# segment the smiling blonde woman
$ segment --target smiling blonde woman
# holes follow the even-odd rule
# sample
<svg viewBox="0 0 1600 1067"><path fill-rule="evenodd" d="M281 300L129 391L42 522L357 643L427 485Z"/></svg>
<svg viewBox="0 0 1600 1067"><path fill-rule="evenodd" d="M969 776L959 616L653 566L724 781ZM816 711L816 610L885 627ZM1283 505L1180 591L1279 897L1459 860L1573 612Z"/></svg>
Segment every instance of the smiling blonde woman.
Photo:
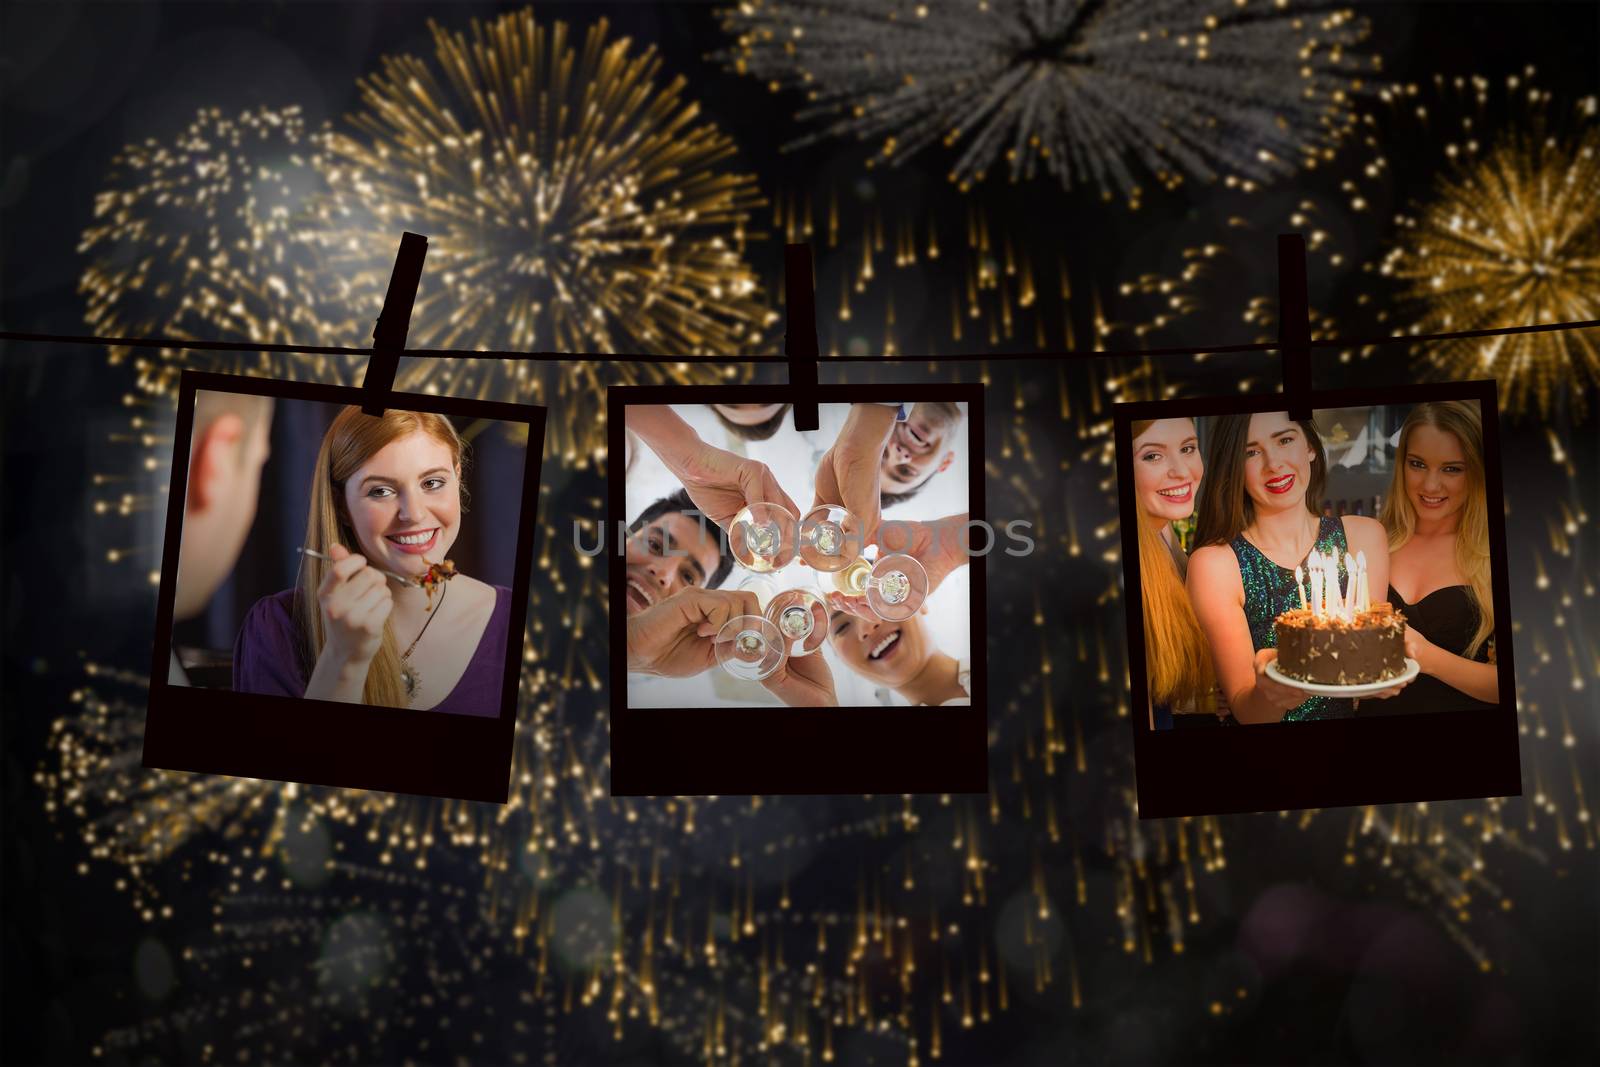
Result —
<svg viewBox="0 0 1600 1067"><path fill-rule="evenodd" d="M1493 654L1494 623L1481 417L1477 404L1456 401L1418 404L1406 417L1398 439L1393 477L1380 517L1388 535L1391 559L1388 598L1407 618L1406 655L1418 661L1422 676L1394 700L1359 707L1359 715L1385 715L1444 710L1481 710L1498 704L1498 673Z"/></svg>

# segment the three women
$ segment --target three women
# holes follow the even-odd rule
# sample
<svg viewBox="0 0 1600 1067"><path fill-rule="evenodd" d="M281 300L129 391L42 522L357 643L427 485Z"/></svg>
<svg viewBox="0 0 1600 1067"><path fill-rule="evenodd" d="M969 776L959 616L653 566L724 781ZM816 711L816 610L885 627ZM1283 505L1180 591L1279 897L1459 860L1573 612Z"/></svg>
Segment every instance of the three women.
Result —
<svg viewBox="0 0 1600 1067"><path fill-rule="evenodd" d="M1140 515L1140 569L1150 683L1152 727L1165 726L1163 709L1195 696L1210 668L1235 722L1252 723L1351 717L1359 712L1357 702L1308 694L1274 681L1264 670L1276 654L1272 623L1278 614L1300 604L1295 571L1313 551L1328 559L1364 554L1370 587L1383 590L1408 619L1407 655L1417 659L1428 682L1399 700L1359 701L1360 715L1482 706L1498 697L1486 646L1492 625L1480 421L1474 404L1421 404L1408 416L1399 438L1393 486L1381 522L1368 517L1320 515L1317 506L1327 479L1327 455L1314 425L1277 411L1219 417L1209 424L1206 461L1175 462L1168 452L1196 447L1185 419L1134 424L1132 461ZM1202 472L1210 476L1198 498L1195 549L1186 566L1171 537L1170 521L1187 517ZM1208 651L1201 668L1195 666L1197 643ZM1186 569L1186 597L1173 589ZM1407 691L1396 688L1379 695L1391 699Z"/></svg>

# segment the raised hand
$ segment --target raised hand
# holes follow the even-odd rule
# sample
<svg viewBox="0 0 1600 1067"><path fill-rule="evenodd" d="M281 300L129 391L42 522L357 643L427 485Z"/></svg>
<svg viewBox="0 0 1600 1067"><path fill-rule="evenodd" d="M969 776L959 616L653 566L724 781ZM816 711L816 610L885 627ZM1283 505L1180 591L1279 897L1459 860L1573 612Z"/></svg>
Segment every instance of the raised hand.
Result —
<svg viewBox="0 0 1600 1067"><path fill-rule="evenodd" d="M325 638L325 652L343 666L366 665L375 657L381 645L385 624L393 609L393 595L384 574L370 566L363 556L350 553L343 545L335 544L330 547L328 555L332 563L317 592Z"/></svg>
<svg viewBox="0 0 1600 1067"><path fill-rule="evenodd" d="M665 405L631 405L626 409L627 427L649 446L681 483L698 509L726 532L734 516L747 504L766 503L780 504L799 517L797 506L781 487L766 465L705 443L687 422Z"/></svg>
<svg viewBox="0 0 1600 1067"><path fill-rule="evenodd" d="M947 576L970 561L964 528L969 514L963 513L927 522L893 520L879 524L874 534L882 556L899 553L912 556L923 566L928 578L928 597L932 595ZM864 596L849 596L834 591L829 597L829 607L868 619L876 619Z"/></svg>
<svg viewBox="0 0 1600 1067"><path fill-rule="evenodd" d="M830 707L839 706L831 671L821 653L800 657L788 656L775 672L760 683L787 705L797 707Z"/></svg>
<svg viewBox="0 0 1600 1067"><path fill-rule="evenodd" d="M765 503L782 505L799 519L797 505L784 491L766 464L708 445L703 445L698 449L687 453L681 463L673 469L690 498L704 515L727 532L734 517L747 505Z"/></svg>
<svg viewBox="0 0 1600 1067"><path fill-rule="evenodd" d="M627 651L629 672L671 677L689 677L715 667L714 635L729 619L741 615L760 615L756 594L748 591L731 591L691 588L680 591L627 619Z"/></svg>
<svg viewBox="0 0 1600 1067"><path fill-rule="evenodd" d="M857 528L846 527L846 532L860 538L863 545L870 543L880 523L880 482L882 457L895 421L894 409L876 404L855 404L852 408L844 426L833 445L824 455L815 476L815 496L812 509L825 504L843 507L855 517Z"/></svg>

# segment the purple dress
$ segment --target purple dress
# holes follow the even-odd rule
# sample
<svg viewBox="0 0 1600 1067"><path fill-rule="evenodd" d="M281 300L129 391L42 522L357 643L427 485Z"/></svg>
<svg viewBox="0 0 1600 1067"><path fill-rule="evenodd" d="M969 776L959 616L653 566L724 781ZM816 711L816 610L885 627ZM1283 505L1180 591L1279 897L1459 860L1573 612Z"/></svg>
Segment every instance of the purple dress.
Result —
<svg viewBox="0 0 1600 1067"><path fill-rule="evenodd" d="M288 590L261 599L248 611L235 644L233 656L233 690L275 696L303 697L311 669L302 662L292 609L294 590ZM512 594L510 588L496 585L495 607L468 667L452 691L438 705L426 710L489 717L499 717Z"/></svg>

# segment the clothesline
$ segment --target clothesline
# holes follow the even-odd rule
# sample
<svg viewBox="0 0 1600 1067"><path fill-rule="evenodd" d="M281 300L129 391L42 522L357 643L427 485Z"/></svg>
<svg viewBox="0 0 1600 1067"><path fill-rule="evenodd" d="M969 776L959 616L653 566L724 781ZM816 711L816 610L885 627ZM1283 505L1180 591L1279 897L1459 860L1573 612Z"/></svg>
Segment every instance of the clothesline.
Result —
<svg viewBox="0 0 1600 1067"><path fill-rule="evenodd" d="M818 363L863 363L971 362L1186 356L1278 351L1287 346L1278 341L1243 344L1112 350L1069 350L973 354L819 357ZM0 340L32 343L248 352L369 357L375 353L369 348L215 341L154 337L112 337L0 331ZM459 349L407 349L397 354L420 358L465 358L587 363L654 363L787 364L787 356L670 355L629 353L600 354ZM1311 349L1336 349L1401 344L1412 345L1454 340L1600 328L1600 319L1429 334L1410 334L1365 338L1321 338L1308 341Z"/></svg>

